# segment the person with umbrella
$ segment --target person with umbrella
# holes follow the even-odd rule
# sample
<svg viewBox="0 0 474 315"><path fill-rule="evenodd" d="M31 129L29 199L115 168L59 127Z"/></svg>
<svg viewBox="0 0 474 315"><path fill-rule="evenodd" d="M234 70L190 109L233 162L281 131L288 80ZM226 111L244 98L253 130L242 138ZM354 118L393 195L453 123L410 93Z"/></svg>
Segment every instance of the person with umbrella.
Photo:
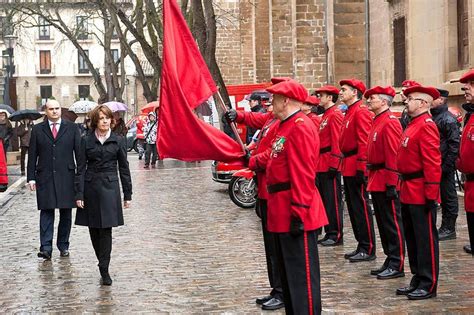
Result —
<svg viewBox="0 0 474 315"><path fill-rule="evenodd" d="M20 124L17 128L17 134L20 140L20 146L21 158L20 163L21 175L24 176L25 174L25 161L26 153L28 152L29 144L31 136L31 132L34 124L33 123L30 119L26 118L26 119L21 120Z"/></svg>
<svg viewBox="0 0 474 315"><path fill-rule="evenodd" d="M8 114L9 114L6 110L0 109L0 139L1 139L3 143L3 147L5 155L6 157L7 149L9 146L9 141L13 133L13 128L9 120L8 119Z"/></svg>

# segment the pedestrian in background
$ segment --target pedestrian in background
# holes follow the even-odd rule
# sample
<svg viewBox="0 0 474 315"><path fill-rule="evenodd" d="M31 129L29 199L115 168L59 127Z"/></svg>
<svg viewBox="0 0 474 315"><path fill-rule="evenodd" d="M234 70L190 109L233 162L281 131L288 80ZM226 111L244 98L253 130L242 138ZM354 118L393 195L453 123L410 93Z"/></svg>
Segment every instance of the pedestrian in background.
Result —
<svg viewBox="0 0 474 315"><path fill-rule="evenodd" d="M20 139L20 145L21 157L20 163L21 175L24 176L25 174L25 161L26 155L28 151L32 128L34 127L33 122L28 119L25 119L20 122L20 124L17 128L17 134Z"/></svg>
<svg viewBox="0 0 474 315"><path fill-rule="evenodd" d="M386 258L382 266L370 271L371 275L376 275L378 280L391 279L404 276L405 243L399 196L399 179L397 169L397 156L402 130L401 124L398 118L394 116L390 110L396 91L390 86L385 87L377 86L366 91L364 96L367 100L368 109L375 114L374 120L368 138L367 157L368 181L367 190L371 194L382 247Z"/></svg>
<svg viewBox="0 0 474 315"><path fill-rule="evenodd" d="M397 158L397 168L401 176L400 197L403 223L405 234L406 244L411 272L413 276L408 286L396 290L397 295L406 295L409 299L416 300L431 298L436 296L439 271L439 249L438 232L436 228L437 201L440 197L441 163L439 132L429 112L432 101L439 97L439 92L434 87L414 86L405 90L407 112L411 119L402 136Z"/></svg>
<svg viewBox="0 0 474 315"><path fill-rule="evenodd" d="M147 122L147 116L142 115L138 115L136 122L136 135L139 158L140 161L143 157L145 150L145 142L143 129L145 125Z"/></svg>
<svg viewBox="0 0 474 315"><path fill-rule="evenodd" d="M124 137L126 137L128 130L120 112L114 112L113 115L113 119L114 117L115 124L112 131L118 135L120 135Z"/></svg>
<svg viewBox="0 0 474 315"><path fill-rule="evenodd" d="M460 148L459 155L457 162L457 168L464 173L466 180L464 187L464 205L466 213L470 245L464 245L464 249L468 254L473 254L474 242L474 164L473 160L474 154L474 120L473 116L474 112L474 70L473 68L461 77L460 82L463 83L463 89L465 98L467 103L462 106L466 111L465 119Z"/></svg>
<svg viewBox="0 0 474 315"><path fill-rule="evenodd" d="M9 120L8 119L8 114L5 110L0 110L0 140L1 138L3 140L3 144L5 156L6 156L9 145L10 139L13 133L13 128Z"/></svg>
<svg viewBox="0 0 474 315"><path fill-rule="evenodd" d="M151 164L152 168L155 168L158 157L156 145L157 133L158 121L155 112L150 112L148 115L149 122L145 126L143 130L145 137L146 148L145 157L145 163L144 168L148 169L150 164L150 156L151 158Z"/></svg>
<svg viewBox="0 0 474 315"><path fill-rule="evenodd" d="M255 113L257 112L264 113L265 109L262 103L263 100L261 95L260 95L256 93L252 93L249 98L250 111ZM250 144L253 136L258 129L252 128L254 127L247 126L246 133L246 144Z"/></svg>
<svg viewBox="0 0 474 315"><path fill-rule="evenodd" d="M40 239L41 245L38 257L50 260L52 253L52 242L54 229L55 209L60 208L60 218L58 227L57 244L61 257L69 257L69 238L71 227L71 208L75 207L74 190L74 182L76 167L75 161L78 161L80 146L80 133L77 125L61 118L61 107L57 100L48 100L45 106L46 120L33 127L28 151L27 181L31 190L36 192L38 209L40 210Z"/></svg>
<svg viewBox="0 0 474 315"><path fill-rule="evenodd" d="M127 147L126 138L112 132L113 120L113 115L110 109L104 105L100 105L90 113L91 123L91 132L82 138L81 147L78 163L78 170L75 182L77 212L75 224L89 227L90 238L97 258L102 285L112 285L112 280L109 273L109 268L112 245L112 227L120 226L124 224L123 214L119 183L119 174L124 196L124 207L128 208L131 202L132 190L131 176L127 159Z"/></svg>
<svg viewBox="0 0 474 315"><path fill-rule="evenodd" d="M455 170L456 172L455 162L458 156L460 140L460 130L456 118L448 109L448 102L449 91L438 89L440 93L440 97L433 101L430 112L438 129L440 137L440 147L442 162L441 166L442 172L440 189L441 199L442 220L441 225L438 231L440 241L452 239L456 239L456 221L459 209L455 178Z"/></svg>

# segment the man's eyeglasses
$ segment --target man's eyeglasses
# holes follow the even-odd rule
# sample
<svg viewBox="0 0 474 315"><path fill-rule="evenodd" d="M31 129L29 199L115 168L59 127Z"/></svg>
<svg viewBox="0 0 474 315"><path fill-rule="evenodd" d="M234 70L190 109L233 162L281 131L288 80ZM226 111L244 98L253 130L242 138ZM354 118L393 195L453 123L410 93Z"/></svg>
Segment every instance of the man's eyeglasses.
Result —
<svg viewBox="0 0 474 315"><path fill-rule="evenodd" d="M407 103L412 101L417 100L421 101L426 102L426 100L419 98L414 98L408 97L405 102Z"/></svg>

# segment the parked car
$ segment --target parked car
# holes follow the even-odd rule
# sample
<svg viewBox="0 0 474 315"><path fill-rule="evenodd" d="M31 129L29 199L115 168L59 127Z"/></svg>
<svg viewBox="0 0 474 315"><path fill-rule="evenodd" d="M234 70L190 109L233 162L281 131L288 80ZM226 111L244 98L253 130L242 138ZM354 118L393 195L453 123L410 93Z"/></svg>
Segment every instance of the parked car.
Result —
<svg viewBox="0 0 474 315"><path fill-rule="evenodd" d="M136 124L136 117L134 117L129 120L126 125L128 129L127 136L126 134L127 142L127 149L129 152L133 149L134 150L138 153L137 143L136 134L137 129Z"/></svg>

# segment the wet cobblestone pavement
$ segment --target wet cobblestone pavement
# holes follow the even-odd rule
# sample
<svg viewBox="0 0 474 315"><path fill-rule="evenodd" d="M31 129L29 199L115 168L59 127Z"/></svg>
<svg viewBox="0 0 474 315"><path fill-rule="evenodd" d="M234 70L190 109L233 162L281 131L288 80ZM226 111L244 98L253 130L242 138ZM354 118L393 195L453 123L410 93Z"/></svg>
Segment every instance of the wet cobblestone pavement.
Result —
<svg viewBox="0 0 474 315"><path fill-rule="evenodd" d="M0 255L0 313L23 312L33 313L52 312L113 312L122 313L139 312L189 314L216 313L268 313L255 305L254 298L268 293L264 253L259 221L253 210L240 209L231 202L226 191L226 186L212 181L209 163L185 163L174 161L161 162L158 169L145 170L135 154L129 155L134 188L132 207L124 210L125 226L113 229L113 249L110 269L114 284L110 287L100 287L97 264L86 227L73 226L71 234L71 257L61 259L56 248L51 261L44 261L36 256L39 247L38 216L35 194L22 187L0 210L0 236L2 244ZM409 283L408 262L406 266L407 277L382 281L369 275L369 270L380 265L384 258L378 241L378 259L372 262L353 264L341 256L355 247L347 212L345 218L345 244L335 248L320 248L323 311L331 313L411 313L474 312L474 259L463 252L462 246L467 244L467 229L464 211L461 210L458 226L458 239L440 243L440 278L437 298L423 301L408 301L405 297L395 296L395 289ZM281 310L272 313L284 314Z"/></svg>

